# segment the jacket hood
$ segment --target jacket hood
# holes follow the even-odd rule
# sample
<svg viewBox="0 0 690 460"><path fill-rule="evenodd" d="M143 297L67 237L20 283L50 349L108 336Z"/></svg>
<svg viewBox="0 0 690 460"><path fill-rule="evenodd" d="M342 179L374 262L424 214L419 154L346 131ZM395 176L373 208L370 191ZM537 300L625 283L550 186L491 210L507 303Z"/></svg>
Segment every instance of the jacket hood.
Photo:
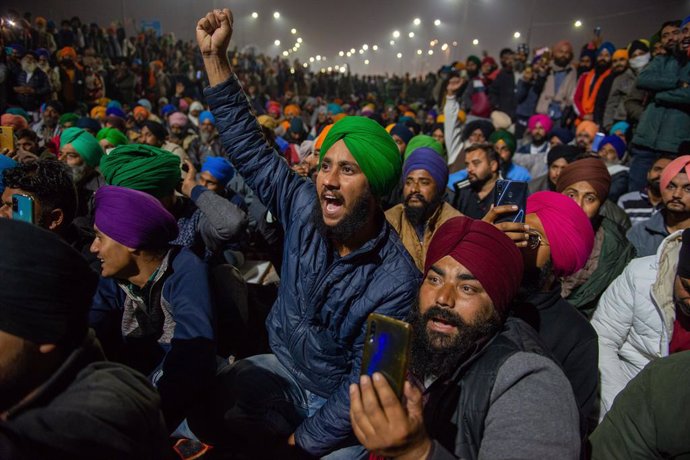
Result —
<svg viewBox="0 0 690 460"><path fill-rule="evenodd" d="M683 231L679 230L665 238L657 250L656 260L657 276L651 288L651 294L654 301L657 306L661 311L669 338L673 330L673 324L675 320L675 308L673 298L673 289Z"/></svg>

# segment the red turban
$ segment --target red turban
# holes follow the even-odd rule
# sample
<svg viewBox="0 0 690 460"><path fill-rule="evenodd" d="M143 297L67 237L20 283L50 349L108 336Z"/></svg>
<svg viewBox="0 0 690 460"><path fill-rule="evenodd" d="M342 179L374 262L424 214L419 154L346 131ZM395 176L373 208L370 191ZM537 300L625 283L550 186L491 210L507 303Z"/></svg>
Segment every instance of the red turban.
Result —
<svg viewBox="0 0 690 460"><path fill-rule="evenodd" d="M690 169L688 166L690 163L690 155L683 155L674 160L667 165L664 169L661 176L660 181L660 188L662 191L666 189L675 176L676 176L680 173L686 173L690 178Z"/></svg>
<svg viewBox="0 0 690 460"><path fill-rule="evenodd" d="M600 158L585 158L573 162L567 165L560 173L556 186L556 192L561 193L569 186L578 182L584 181L590 184L595 191L602 204L605 202L608 196L611 184L611 177L605 164Z"/></svg>
<svg viewBox="0 0 690 460"><path fill-rule="evenodd" d="M487 292L499 314L505 315L521 284L524 266L520 252L510 238L490 224L463 216L451 218L438 228L432 239L427 252L424 273L436 262L446 256L450 256L469 270Z"/></svg>

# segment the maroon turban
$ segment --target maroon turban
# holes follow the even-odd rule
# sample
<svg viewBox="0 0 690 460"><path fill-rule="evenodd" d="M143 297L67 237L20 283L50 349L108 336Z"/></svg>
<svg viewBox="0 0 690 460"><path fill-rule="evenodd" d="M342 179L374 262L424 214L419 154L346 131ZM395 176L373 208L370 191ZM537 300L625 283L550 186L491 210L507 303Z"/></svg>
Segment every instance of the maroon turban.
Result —
<svg viewBox="0 0 690 460"><path fill-rule="evenodd" d="M494 304L495 309L504 317L521 284L524 266L521 254L511 239L493 225L466 217L461 216L450 219L437 229L428 248L425 264L424 273L436 262L446 256L450 256L469 270L487 292Z"/></svg>
<svg viewBox="0 0 690 460"><path fill-rule="evenodd" d="M611 183L611 177L605 164L600 158L586 158L585 159L577 160L567 165L561 172L556 185L556 192L561 193L569 186L578 182L584 181L590 184L603 204L606 200L608 196Z"/></svg>

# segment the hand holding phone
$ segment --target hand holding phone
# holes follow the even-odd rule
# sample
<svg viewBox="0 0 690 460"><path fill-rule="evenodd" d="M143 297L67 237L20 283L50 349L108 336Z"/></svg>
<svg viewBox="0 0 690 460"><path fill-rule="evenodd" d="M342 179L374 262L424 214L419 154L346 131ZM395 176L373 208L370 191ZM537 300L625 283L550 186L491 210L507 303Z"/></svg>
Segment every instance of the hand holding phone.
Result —
<svg viewBox="0 0 690 460"><path fill-rule="evenodd" d="M500 179L496 182L494 194L494 207L509 205L517 206L517 210L512 213L504 213L495 220L494 223L511 222L515 222L524 223L525 219L526 202L528 193L528 186L527 182Z"/></svg>
<svg viewBox="0 0 690 460"><path fill-rule="evenodd" d="M408 370L411 330L411 326L405 322L379 314L374 313L368 316L361 371L361 375L373 376L376 371L383 374L398 397L402 397L405 379Z"/></svg>

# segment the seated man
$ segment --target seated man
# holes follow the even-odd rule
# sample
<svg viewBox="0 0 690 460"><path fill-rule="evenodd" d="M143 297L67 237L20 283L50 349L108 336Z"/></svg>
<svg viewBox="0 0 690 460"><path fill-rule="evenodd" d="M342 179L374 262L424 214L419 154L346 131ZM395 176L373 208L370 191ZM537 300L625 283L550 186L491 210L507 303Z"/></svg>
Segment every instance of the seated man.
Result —
<svg viewBox="0 0 690 460"><path fill-rule="evenodd" d="M626 153L627 148L625 142L619 137L615 135L611 135L603 138L600 144L598 152L599 157L606 163L608 171L611 176L611 185L609 193L609 199L615 203L617 202L621 195L627 192L629 176L628 172L630 168L623 164L623 159Z"/></svg>
<svg viewBox="0 0 690 460"><path fill-rule="evenodd" d="M600 212L603 204L607 199L611 179L605 164L599 158L584 158L569 164L561 173L557 183L556 191L574 200L588 216L595 233L595 239L593 248L584 267L572 274L562 279L562 296L578 309L586 317L590 319L600 297L613 280L621 273L627 264L635 256L635 250L625 237L623 228Z"/></svg>
<svg viewBox="0 0 690 460"><path fill-rule="evenodd" d="M112 458L152 459L166 458L166 434L160 410L160 399L143 375L119 364L106 362L98 342L88 328L88 312L98 279L80 255L59 239L56 235L31 224L1 219L0 225L0 289L3 293L0 314L0 459L77 459Z"/></svg>
<svg viewBox="0 0 690 460"><path fill-rule="evenodd" d="M2 202L0 208L0 218L13 218L13 194L23 194L29 196L33 201L33 223L57 234L84 257L95 271L100 271L98 260L89 252L89 247L93 239L92 231L83 224L80 219L75 221L77 206L77 193L68 168L64 163L52 160L41 160L30 163L22 164L14 168L5 170L3 174L5 188L2 194Z"/></svg>
<svg viewBox="0 0 690 460"><path fill-rule="evenodd" d="M491 144L474 144L465 150L466 169L468 173L468 179L452 185L454 193L449 199L450 204L462 214L475 219L482 219L493 204L493 195L496 182L500 177L499 167L500 163L498 155Z"/></svg>
<svg viewBox="0 0 690 460"><path fill-rule="evenodd" d="M101 146L106 154L116 147L123 145L129 144L129 140L123 132L116 128L112 127L107 127L100 129L96 136Z"/></svg>
<svg viewBox="0 0 690 460"><path fill-rule="evenodd" d="M676 231L664 240L657 254L631 261L620 276L611 284L602 297L592 319L592 323L599 336L601 384L601 418L609 411L618 393L651 361L669 354L688 349L690 315L684 303L688 296L686 286L690 285L690 230Z"/></svg>
<svg viewBox="0 0 690 460"><path fill-rule="evenodd" d="M513 161L517 143L514 135L505 129L500 129L491 134L489 140L493 145L500 158L501 168L501 176L509 180L529 182L532 177L528 168L531 169L533 161L527 160L521 165ZM543 155L541 160L543 165ZM532 158L538 158L533 156Z"/></svg>
<svg viewBox="0 0 690 460"><path fill-rule="evenodd" d="M523 144L517 151L518 154L544 154L548 153L550 146L547 138L547 134L550 133L553 126L553 122L548 116L540 114L535 114L529 118L528 125L528 131L531 142Z"/></svg>
<svg viewBox="0 0 690 460"><path fill-rule="evenodd" d="M546 156L548 172L544 175L531 180L528 186L530 193L535 193L539 191L555 191L558 178L562 170L584 152L578 147L567 145L557 145L552 148Z"/></svg>
<svg viewBox="0 0 690 460"><path fill-rule="evenodd" d="M205 90L205 96L216 119L224 150L238 171L285 230L285 246L278 297L267 319L269 343L273 353L240 360L220 375L218 400L212 399L209 412L198 419L206 424L216 442L255 458L295 445L312 456L322 456L352 445L342 456L352 459L366 454L353 438L348 415L348 385L358 379L362 356L365 320L372 311L402 319L407 315L420 274L395 232L386 221L379 200L400 180L401 162L399 150L389 134L375 121L362 117L344 117L331 128L322 145L320 156L320 168L314 183L296 174L267 144L237 79L233 74L226 56L232 32L230 11L216 11L198 21L196 33L211 86ZM190 428L200 437L203 429L190 420Z"/></svg>
<svg viewBox="0 0 690 460"><path fill-rule="evenodd" d="M404 202L386 211L386 218L399 235L403 243L421 271L429 243L436 229L449 219L460 215L458 211L443 200L448 176L448 168L445 160L430 148L418 148L405 161L403 167L403 190Z"/></svg>
<svg viewBox="0 0 690 460"><path fill-rule="evenodd" d="M212 306L206 266L188 249L172 248L169 243L178 233L177 225L172 215L166 211L156 199L144 193L120 187L104 186L96 193L94 229L97 235L90 249L101 261L101 277L90 314L90 321L109 358L122 362L146 374L158 389L169 432L173 431L199 397L210 388L216 369Z"/></svg>
<svg viewBox="0 0 690 460"><path fill-rule="evenodd" d="M103 178L97 169L103 154L103 150L95 137L83 129L74 127L65 129L60 136L60 152L59 159L67 164L71 168L73 180L77 188L78 202L77 216L86 216L90 211L90 205L93 195L104 183Z"/></svg>
<svg viewBox="0 0 690 460"><path fill-rule="evenodd" d="M627 213L633 226L642 222L646 222L663 207L663 202L661 193L660 182L661 175L666 166L675 158L665 155L658 158L647 173L647 184L645 190L641 191L633 191L620 196L617 205Z"/></svg>
<svg viewBox="0 0 690 460"><path fill-rule="evenodd" d="M519 287L523 270L523 261L519 251L511 240L491 225L464 217L457 217L449 220L439 228L431 242L425 264L425 276L411 314L412 338L410 371L413 379L405 384L406 403L401 404L382 374L374 373L373 380L366 375L350 388L351 416L354 432L362 444L376 455L402 459L493 458L579 458L580 444L579 414L571 388L558 365L548 358L534 331L522 321L509 315L510 307Z"/></svg>
<svg viewBox="0 0 690 460"><path fill-rule="evenodd" d="M636 250L638 258L656 254L658 247L667 236L675 231L690 228L690 176L687 169L690 164L690 154L678 158L669 163L661 174L660 183L661 198L663 203L663 209L644 222L636 225L628 231L627 237Z"/></svg>

